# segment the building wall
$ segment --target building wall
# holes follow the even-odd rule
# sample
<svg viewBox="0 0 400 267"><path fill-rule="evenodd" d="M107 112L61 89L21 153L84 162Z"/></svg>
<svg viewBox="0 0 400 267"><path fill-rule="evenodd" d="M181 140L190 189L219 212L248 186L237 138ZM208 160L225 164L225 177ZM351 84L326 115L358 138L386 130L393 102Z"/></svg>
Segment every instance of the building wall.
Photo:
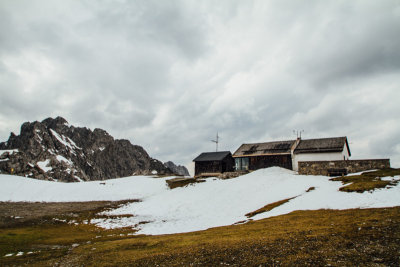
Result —
<svg viewBox="0 0 400 267"><path fill-rule="evenodd" d="M367 159L365 160L349 160L327 161L298 161L298 173L308 175L328 175L328 169L346 169L348 173L352 173L376 169L390 168L390 159Z"/></svg>
<svg viewBox="0 0 400 267"><path fill-rule="evenodd" d="M288 169L292 169L291 155L287 155L280 155L262 156L250 157L250 161L249 166L250 170L255 170L263 168L271 167L276 166Z"/></svg>
<svg viewBox="0 0 400 267"><path fill-rule="evenodd" d="M225 158L221 161L207 161L195 162L195 175L198 175L204 173L218 173L229 172L234 170L234 159L230 156Z"/></svg>
<svg viewBox="0 0 400 267"><path fill-rule="evenodd" d="M307 153L293 154L292 162L293 168L293 170L298 171L299 169L298 162L303 161L333 161L348 160L349 158L349 153L346 144L344 144L344 146L343 151L339 152L314 153Z"/></svg>
<svg viewBox="0 0 400 267"><path fill-rule="evenodd" d="M222 171L222 161L204 161L200 162L195 162L195 175L198 175L202 173L221 173Z"/></svg>
<svg viewBox="0 0 400 267"><path fill-rule="evenodd" d="M271 155L257 156L239 157L235 159L244 158L248 158L248 168L243 168L240 170L257 170L262 168L266 168L276 166L289 169L291 170L292 168L291 154L285 154L283 155Z"/></svg>

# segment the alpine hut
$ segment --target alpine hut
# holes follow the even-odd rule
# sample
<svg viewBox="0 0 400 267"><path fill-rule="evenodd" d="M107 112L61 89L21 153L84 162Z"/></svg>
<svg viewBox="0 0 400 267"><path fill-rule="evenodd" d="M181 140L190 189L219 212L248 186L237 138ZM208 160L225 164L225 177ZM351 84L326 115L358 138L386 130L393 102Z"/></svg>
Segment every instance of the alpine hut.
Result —
<svg viewBox="0 0 400 267"><path fill-rule="evenodd" d="M195 164L195 177L204 176L213 176L221 174L221 173L233 171L234 167L234 161L232 155L230 151L221 151L217 152L206 152L202 153L197 157L193 160Z"/></svg>

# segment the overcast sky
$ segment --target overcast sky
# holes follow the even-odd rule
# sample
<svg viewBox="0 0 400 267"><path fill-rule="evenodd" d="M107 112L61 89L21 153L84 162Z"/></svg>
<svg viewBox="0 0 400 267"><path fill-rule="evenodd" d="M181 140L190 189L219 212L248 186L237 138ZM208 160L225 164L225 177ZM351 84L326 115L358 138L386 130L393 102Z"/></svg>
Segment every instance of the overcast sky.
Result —
<svg viewBox="0 0 400 267"><path fill-rule="evenodd" d="M133 143L143 146L153 158L188 165L201 152L216 150L213 140L218 130L220 137L220 150L234 151L243 143L294 139L293 129L304 130L302 138L348 136L353 159L390 157L393 166L400 168L400 4L398 0L348 1L248 1L187 1L37 1L1 0L0 5L0 141L6 141L11 131L18 134L22 122L61 116L75 126L104 129L116 138L128 139Z"/></svg>

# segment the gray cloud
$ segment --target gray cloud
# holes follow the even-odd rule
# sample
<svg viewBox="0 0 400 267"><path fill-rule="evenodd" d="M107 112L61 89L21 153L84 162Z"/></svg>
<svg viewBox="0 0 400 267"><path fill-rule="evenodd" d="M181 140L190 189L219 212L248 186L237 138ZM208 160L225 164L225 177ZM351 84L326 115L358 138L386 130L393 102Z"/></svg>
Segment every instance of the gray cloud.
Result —
<svg viewBox="0 0 400 267"><path fill-rule="evenodd" d="M10 131L18 132L22 122L43 119L49 116L64 116L72 125L104 128L117 138L125 138L145 147L153 157L188 165L199 152L214 150L214 144L210 141L218 130L221 136L221 149L235 150L241 143L293 138L292 129L304 129L307 138L344 135L349 137L354 157L391 157L393 166L400 165L400 142L396 139L400 134L399 114L400 54L400 7L397 1L310 1L306 4L295 1L172 1L95 1L58 2L50 1L3 1L0 5L0 140L7 139Z"/></svg>

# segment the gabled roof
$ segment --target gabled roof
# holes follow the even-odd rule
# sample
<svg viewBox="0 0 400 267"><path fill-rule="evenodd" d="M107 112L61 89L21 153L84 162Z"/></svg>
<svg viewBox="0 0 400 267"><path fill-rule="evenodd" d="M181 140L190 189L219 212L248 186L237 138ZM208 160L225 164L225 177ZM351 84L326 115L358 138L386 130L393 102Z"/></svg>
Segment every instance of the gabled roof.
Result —
<svg viewBox="0 0 400 267"><path fill-rule="evenodd" d="M348 152L349 152L349 156L351 155L347 139L347 137L335 137L333 138L308 139L304 140L302 139L296 148L294 152L295 154L304 153L310 153L333 152L339 152L343 151L344 147L345 143L346 144Z"/></svg>
<svg viewBox="0 0 400 267"><path fill-rule="evenodd" d="M231 152L229 151L222 151L218 152L206 152L202 153L197 157L192 161L198 162L201 161L219 161L223 160L226 156L231 155Z"/></svg>
<svg viewBox="0 0 400 267"><path fill-rule="evenodd" d="M340 152L343 151L345 143L350 157L351 154L347 139L347 137L334 137L332 138L306 139L301 139L294 151L295 154L306 153ZM280 141L259 143L247 144L243 144L237 149L233 155L233 157L255 156L268 155L290 154L292 146L295 144L296 140L290 140L286 141Z"/></svg>
<svg viewBox="0 0 400 267"><path fill-rule="evenodd" d="M290 140L288 141L280 141L260 143L247 144L243 144L237 149L233 155L233 157L252 156L268 155L275 154L290 154L291 152L291 148L296 140Z"/></svg>

